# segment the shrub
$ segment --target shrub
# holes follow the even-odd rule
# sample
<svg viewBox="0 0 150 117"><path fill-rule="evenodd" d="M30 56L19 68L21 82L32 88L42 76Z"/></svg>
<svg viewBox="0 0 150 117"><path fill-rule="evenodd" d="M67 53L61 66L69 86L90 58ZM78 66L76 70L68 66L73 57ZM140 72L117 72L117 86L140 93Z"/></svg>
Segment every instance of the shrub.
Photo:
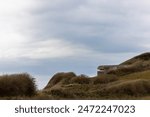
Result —
<svg viewBox="0 0 150 117"><path fill-rule="evenodd" d="M36 94L36 90L35 79L30 76L29 74L25 73L21 74L6 75L0 76L0 96L31 96L35 94Z"/></svg>
<svg viewBox="0 0 150 117"><path fill-rule="evenodd" d="M82 76L73 77L70 82L72 83L83 84L89 84L90 82L90 78L84 77L86 76L80 75Z"/></svg>

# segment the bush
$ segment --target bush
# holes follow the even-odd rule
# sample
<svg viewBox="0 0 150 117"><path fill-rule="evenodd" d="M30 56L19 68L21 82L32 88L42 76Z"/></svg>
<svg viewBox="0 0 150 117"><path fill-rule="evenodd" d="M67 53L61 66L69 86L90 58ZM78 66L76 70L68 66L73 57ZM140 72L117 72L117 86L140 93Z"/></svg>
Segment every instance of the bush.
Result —
<svg viewBox="0 0 150 117"><path fill-rule="evenodd" d="M70 82L72 83L83 84L89 84L90 82L90 78L84 77L86 76L80 75L82 76L73 77Z"/></svg>
<svg viewBox="0 0 150 117"><path fill-rule="evenodd" d="M36 90L35 79L30 76L29 74L25 73L21 74L6 75L0 76L0 96L31 96L36 94Z"/></svg>

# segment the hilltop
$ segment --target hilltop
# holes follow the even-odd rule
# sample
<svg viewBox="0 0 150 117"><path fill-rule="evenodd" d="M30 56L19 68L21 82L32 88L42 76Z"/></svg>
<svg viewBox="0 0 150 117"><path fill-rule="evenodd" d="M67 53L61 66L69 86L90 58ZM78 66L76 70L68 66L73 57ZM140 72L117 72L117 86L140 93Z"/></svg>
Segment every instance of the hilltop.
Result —
<svg viewBox="0 0 150 117"><path fill-rule="evenodd" d="M150 65L150 52L146 52L148 53L144 53L140 55L134 57L120 64L123 65L127 65L138 64L136 63L141 64L145 64L145 63L149 65Z"/></svg>
<svg viewBox="0 0 150 117"><path fill-rule="evenodd" d="M116 66L119 68L108 71L108 74L114 74L118 76L121 76L126 75L132 73L141 72L147 70L149 70L150 68L150 53L149 52L145 53L144 53L140 55L134 57Z"/></svg>

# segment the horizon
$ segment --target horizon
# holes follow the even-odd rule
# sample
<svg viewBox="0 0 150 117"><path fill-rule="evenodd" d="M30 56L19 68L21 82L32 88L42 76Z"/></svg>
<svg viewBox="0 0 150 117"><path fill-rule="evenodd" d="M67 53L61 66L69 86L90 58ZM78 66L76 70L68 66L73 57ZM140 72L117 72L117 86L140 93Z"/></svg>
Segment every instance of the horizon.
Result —
<svg viewBox="0 0 150 117"><path fill-rule="evenodd" d="M85 74L89 76L97 74L97 66L107 64L118 64L135 56L150 51L150 19L150 1L144 0L143 1L137 0L128 0L124 1L114 0L113 1L107 0L75 0L54 0L56 1L49 0L45 1L39 0L28 0L24 1L16 0L6 0L4 1L0 1L0 23L1 27L0 32L0 74L22 73L27 72L37 79L38 88L42 89L53 75L58 72L67 72L71 71L77 74Z"/></svg>

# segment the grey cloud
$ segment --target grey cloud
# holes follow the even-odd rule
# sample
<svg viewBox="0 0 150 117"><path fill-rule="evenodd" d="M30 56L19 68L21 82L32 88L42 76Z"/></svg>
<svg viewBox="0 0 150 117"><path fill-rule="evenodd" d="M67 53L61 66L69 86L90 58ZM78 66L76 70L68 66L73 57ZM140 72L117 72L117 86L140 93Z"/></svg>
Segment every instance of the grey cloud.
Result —
<svg viewBox="0 0 150 117"><path fill-rule="evenodd" d="M126 2L117 0L110 1L106 0L107 1L99 0L88 0L78 1L70 0L60 1L62 0L50 1L49 0L44 2L40 2L42 6L32 11L33 19L34 23L32 23L34 32L36 32L33 37L40 40L47 39L50 37L62 38L75 44L82 44L96 51L101 52L131 52L142 51L141 44L142 40L146 38L144 34L146 32L141 29L147 27L141 23L144 21L140 17L144 8L140 8L139 4L135 3L137 1L131 2L128 0ZM149 27L147 30L148 31ZM136 40L136 45L135 43Z"/></svg>
<svg viewBox="0 0 150 117"><path fill-rule="evenodd" d="M16 49L22 56L25 52L27 55L12 61L0 61L0 71L5 73L6 72L28 72L37 76L44 76L46 77L60 71L73 71L79 74L84 73L89 75L96 74L96 67L100 64L117 64L133 56L145 51L149 51L150 47L149 42L150 44L149 36L150 38L150 2L146 0L123 0L125 1L117 0L43 0L30 0L34 1L28 10L22 10L25 12L17 12L17 17L12 17L17 23L19 28L15 28L19 33L26 43L21 42L21 47L18 46ZM56 58L52 58L47 54L51 54L49 51L54 48L54 53L56 52L65 54L66 51L62 51L63 45L64 48L69 47L67 50L71 51L74 55L61 56L61 54ZM59 43L55 43L52 47L49 40L53 40L57 39ZM34 58L34 53L40 54L41 59ZM44 52L47 57L42 57ZM40 45L42 41L44 44ZM18 22L21 21L19 26ZM15 25L11 28L14 29ZM39 49L39 52L35 51Z"/></svg>

